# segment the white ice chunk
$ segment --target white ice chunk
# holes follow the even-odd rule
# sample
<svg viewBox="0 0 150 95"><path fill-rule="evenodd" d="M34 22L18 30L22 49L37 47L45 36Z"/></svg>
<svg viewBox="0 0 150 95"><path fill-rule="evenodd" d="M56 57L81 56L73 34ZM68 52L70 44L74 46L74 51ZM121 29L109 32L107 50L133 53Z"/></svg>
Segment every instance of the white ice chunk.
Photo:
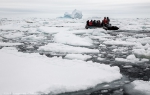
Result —
<svg viewBox="0 0 150 95"><path fill-rule="evenodd" d="M136 56L132 54L132 55L127 56L126 60L125 58L115 58L116 61L125 62L138 63L146 62L150 60L144 60L146 59L139 60L141 59L134 57Z"/></svg>
<svg viewBox="0 0 150 95"><path fill-rule="evenodd" d="M90 36L91 39L96 39L100 41L110 41L112 40L107 38L111 37L109 38L113 37L111 36L107 37L109 36L105 37L107 36Z"/></svg>
<svg viewBox="0 0 150 95"><path fill-rule="evenodd" d="M54 37L54 41L58 43L69 44L69 45L82 46L92 46L93 44L93 42L90 38L86 37L81 37L74 35L76 34L66 33L57 33Z"/></svg>
<svg viewBox="0 0 150 95"><path fill-rule="evenodd" d="M86 60L92 58L92 56L88 55L76 54L67 54L65 57L65 59L73 59L82 60Z"/></svg>
<svg viewBox="0 0 150 95"><path fill-rule="evenodd" d="M66 53L64 54L73 53L78 54L79 53L83 53L81 54L88 53L99 53L99 50L97 49L90 49L82 47L76 47L62 44L56 43L50 43L47 45L39 47L39 49L37 50L42 51L52 52L61 53Z"/></svg>
<svg viewBox="0 0 150 95"><path fill-rule="evenodd" d="M147 50L143 49L133 49L133 53L137 56L143 58L149 58L150 60L150 48L146 49Z"/></svg>
<svg viewBox="0 0 150 95"><path fill-rule="evenodd" d="M89 30L75 30L67 31L67 32L75 34L79 34L77 35L81 34L79 35L84 34L92 34L93 30L91 29L87 29Z"/></svg>
<svg viewBox="0 0 150 95"><path fill-rule="evenodd" d="M147 35L145 34L137 34L133 36L135 37L139 37L144 38L142 37L147 37Z"/></svg>
<svg viewBox="0 0 150 95"><path fill-rule="evenodd" d="M22 28L20 26L12 24L8 25L4 25L0 26L0 30L5 30L9 31L20 30Z"/></svg>
<svg viewBox="0 0 150 95"><path fill-rule="evenodd" d="M109 35L103 32L105 30L101 28L100 29L94 30L92 34L92 35L97 36L106 36Z"/></svg>
<svg viewBox="0 0 150 95"><path fill-rule="evenodd" d="M22 45L22 43L10 43L0 42L0 46L13 46Z"/></svg>
<svg viewBox="0 0 150 95"><path fill-rule="evenodd" d="M82 60L68 60L60 58L47 58L46 56L42 56L38 54L34 53L31 54L18 52L15 50L8 48L4 48L0 50L0 56L1 60L0 65L0 89L0 94L3 94L2 95L6 93L16 94L17 93L24 94L28 93L29 95L32 94L36 95L39 92L47 94L54 94L67 92L83 90L96 86L98 84L111 82L115 80L121 79L122 76L118 67L110 67L112 66L97 63L81 61Z"/></svg>
<svg viewBox="0 0 150 95"><path fill-rule="evenodd" d="M131 83L125 86L125 90L127 94L132 95L150 95L150 81L136 80Z"/></svg>
<svg viewBox="0 0 150 95"><path fill-rule="evenodd" d="M37 30L41 32L52 34L54 34L60 32L65 32L70 28L62 27L57 28L59 27L50 27L42 26L37 29Z"/></svg>
<svg viewBox="0 0 150 95"><path fill-rule="evenodd" d="M140 43L139 43L133 48L136 49L148 49L150 46L149 44L143 45Z"/></svg>
<svg viewBox="0 0 150 95"><path fill-rule="evenodd" d="M132 60L136 59L135 55L132 54L132 55L127 56L127 60Z"/></svg>
<svg viewBox="0 0 150 95"><path fill-rule="evenodd" d="M9 32L11 33L3 34L3 37L10 39L17 38L19 38L25 35L24 34L23 32Z"/></svg>
<svg viewBox="0 0 150 95"><path fill-rule="evenodd" d="M133 46L137 44L137 43L132 42L122 41L117 40L115 41L104 41L103 43L107 45L116 45L129 46Z"/></svg>
<svg viewBox="0 0 150 95"><path fill-rule="evenodd" d="M146 43L150 44L150 37L145 37L143 38L130 38L126 39L126 41L135 42L137 42L143 44L148 44Z"/></svg>
<svg viewBox="0 0 150 95"><path fill-rule="evenodd" d="M36 41L46 39L44 36L30 35L29 36L23 37L22 40L26 40L24 41L31 40Z"/></svg>
<svg viewBox="0 0 150 95"><path fill-rule="evenodd" d="M32 33L30 34L37 33L35 34L39 33L36 28L30 28L29 30L28 28L28 33Z"/></svg>

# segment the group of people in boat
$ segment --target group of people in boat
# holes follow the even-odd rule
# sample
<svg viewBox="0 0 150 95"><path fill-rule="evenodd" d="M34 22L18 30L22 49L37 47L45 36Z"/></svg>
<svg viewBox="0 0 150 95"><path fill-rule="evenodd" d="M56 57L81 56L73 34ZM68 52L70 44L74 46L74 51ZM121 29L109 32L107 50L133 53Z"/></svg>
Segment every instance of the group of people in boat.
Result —
<svg viewBox="0 0 150 95"><path fill-rule="evenodd" d="M86 29L94 27L103 27L103 29L108 30L116 30L120 29L116 26L112 26L110 23L110 21L109 17L103 17L105 18L101 21L99 20L95 21L97 20L92 20L90 21L88 20L85 27Z"/></svg>
<svg viewBox="0 0 150 95"><path fill-rule="evenodd" d="M106 26L110 24L110 21L109 17L104 17L104 20L103 18L102 22L99 20L95 21L97 20L93 20L89 21L88 19L87 23L87 26L92 26L101 27Z"/></svg>

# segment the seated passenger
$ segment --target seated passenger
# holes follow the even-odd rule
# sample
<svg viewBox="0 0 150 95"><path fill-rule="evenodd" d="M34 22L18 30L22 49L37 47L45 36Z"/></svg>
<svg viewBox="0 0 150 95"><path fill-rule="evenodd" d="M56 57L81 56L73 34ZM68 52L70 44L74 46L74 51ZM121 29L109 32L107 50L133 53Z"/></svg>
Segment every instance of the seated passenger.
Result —
<svg viewBox="0 0 150 95"><path fill-rule="evenodd" d="M97 27L101 27L101 23L99 19L97 22Z"/></svg>
<svg viewBox="0 0 150 95"><path fill-rule="evenodd" d="M107 20L105 16L102 22L103 24L103 26L105 26L107 25Z"/></svg>
<svg viewBox="0 0 150 95"><path fill-rule="evenodd" d="M96 25L98 28L99 21L96 21Z"/></svg>
<svg viewBox="0 0 150 95"><path fill-rule="evenodd" d="M86 24L88 27L89 25L89 19Z"/></svg>
<svg viewBox="0 0 150 95"><path fill-rule="evenodd" d="M109 24L110 20L108 16L107 19L107 24Z"/></svg>
<svg viewBox="0 0 150 95"><path fill-rule="evenodd" d="M89 23L89 26L93 26L93 22L92 19Z"/></svg>
<svg viewBox="0 0 150 95"><path fill-rule="evenodd" d="M96 26L96 20L93 21L93 26Z"/></svg>

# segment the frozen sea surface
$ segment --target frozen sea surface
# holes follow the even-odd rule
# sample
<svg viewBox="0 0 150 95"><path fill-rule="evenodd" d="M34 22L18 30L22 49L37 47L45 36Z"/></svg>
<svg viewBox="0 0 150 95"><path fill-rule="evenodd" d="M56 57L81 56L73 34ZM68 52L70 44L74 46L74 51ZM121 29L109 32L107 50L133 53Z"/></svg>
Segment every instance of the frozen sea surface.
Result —
<svg viewBox="0 0 150 95"><path fill-rule="evenodd" d="M1 88L0 93L5 94L25 93L26 94L45 94L76 95L100 95L98 94L107 95L123 95L123 93L129 93L129 95L133 95L135 94L130 92L127 88L135 84L138 88L142 83L142 87L143 86L149 87L144 81L149 81L150 77L150 20L149 18L140 18L130 19L126 18L122 19L111 18L111 24L120 28L116 31L106 31L102 28L90 29L85 29L85 24L87 19L65 19L33 18L21 19L5 19L1 20L0 27L0 54L1 58L0 67L0 79L1 77L0 88ZM135 90L136 93L138 89L139 92L145 95L145 90L150 91L150 89L139 88ZM87 18L90 19L102 20L101 18L98 17L94 18ZM129 84L129 86L125 86L125 84ZM137 81L139 80L144 80L142 81Z"/></svg>

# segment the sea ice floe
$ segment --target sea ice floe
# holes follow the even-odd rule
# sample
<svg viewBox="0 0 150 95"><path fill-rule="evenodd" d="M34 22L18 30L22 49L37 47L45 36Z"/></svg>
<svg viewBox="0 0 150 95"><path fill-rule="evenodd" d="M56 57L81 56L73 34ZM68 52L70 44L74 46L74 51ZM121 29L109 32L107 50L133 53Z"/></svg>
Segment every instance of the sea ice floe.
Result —
<svg viewBox="0 0 150 95"><path fill-rule="evenodd" d="M25 41L35 41L47 39L45 38L47 37L34 35L30 35L28 36L20 38Z"/></svg>
<svg viewBox="0 0 150 95"><path fill-rule="evenodd" d="M94 40L105 41L111 41L113 39L110 39L115 37L112 36L90 36L90 38Z"/></svg>
<svg viewBox="0 0 150 95"><path fill-rule="evenodd" d="M39 33L36 28L31 28L27 30L29 34L38 34Z"/></svg>
<svg viewBox="0 0 150 95"><path fill-rule="evenodd" d="M69 28L63 27L50 27L42 26L37 29L37 30L41 32L52 34L54 34L60 32L64 32L68 31Z"/></svg>
<svg viewBox="0 0 150 95"><path fill-rule="evenodd" d="M110 41L104 41L103 43L107 45L115 45L128 46L134 46L138 43L133 42L121 41L122 40L118 41L120 40L112 41L114 40Z"/></svg>
<svg viewBox="0 0 150 95"><path fill-rule="evenodd" d="M88 37L81 37L71 33L58 33L55 35L54 36L53 40L58 43L69 44L67 45L81 46L92 46L93 45L93 41Z"/></svg>
<svg viewBox="0 0 150 95"><path fill-rule="evenodd" d="M0 26L0 30L6 31L10 31L19 30L21 29L21 27L14 24L9 24L11 25L4 25Z"/></svg>
<svg viewBox="0 0 150 95"><path fill-rule="evenodd" d="M77 54L68 54L63 58L68 59L70 59L83 60L85 61L92 58L93 57L89 55Z"/></svg>
<svg viewBox="0 0 150 95"><path fill-rule="evenodd" d="M93 30L92 29L86 30L85 29L75 30L74 29L72 30L68 29L70 30L66 32L75 34L79 35L86 34L92 34L93 32Z"/></svg>
<svg viewBox="0 0 150 95"><path fill-rule="evenodd" d="M143 44L148 44L146 43L150 44L150 37L146 37L142 38L127 38L126 41L133 42L137 42Z"/></svg>
<svg viewBox="0 0 150 95"><path fill-rule="evenodd" d="M126 85L124 90L125 90L126 93L130 95L150 95L150 88L149 90L150 86L150 81L136 80L132 82L131 83Z"/></svg>
<svg viewBox="0 0 150 95"><path fill-rule="evenodd" d="M80 54L89 53L97 53L95 54L99 53L99 50L97 49L92 49L81 47L76 47L62 44L56 43L50 43L44 46L39 47L38 51L39 50L41 52L53 52L58 53L71 54L69 53L73 54L71 53L75 54L79 54L82 53Z"/></svg>
<svg viewBox="0 0 150 95"><path fill-rule="evenodd" d="M133 49L133 53L138 57L141 58L146 58L150 59L150 48L146 49Z"/></svg>
<svg viewBox="0 0 150 95"><path fill-rule="evenodd" d="M22 43L13 43L5 42L7 43L3 42L0 42L0 46L16 46L24 44Z"/></svg>
<svg viewBox="0 0 150 95"><path fill-rule="evenodd" d="M124 62L137 63L141 63L150 61L147 59L143 59L139 60L141 59L134 57L136 56L132 54L132 55L127 56L126 60L125 58L115 58L115 61Z"/></svg>
<svg viewBox="0 0 150 95"><path fill-rule="evenodd" d="M24 53L18 52L14 49L8 48L4 48L0 50L0 56L1 60L0 65L0 80L1 78L0 85L0 94L9 93L14 94L19 93L38 94L39 92L44 94L54 94L68 92L83 90L85 90L89 88L94 87L98 84L111 82L115 80L121 79L122 76L118 67L117 66L113 67L99 63L87 62L79 60L69 60L60 58L52 57L54 58L49 58L43 55L43 56L36 53L28 54L30 53Z"/></svg>
<svg viewBox="0 0 150 95"><path fill-rule="evenodd" d="M10 39L20 38L24 36L24 33L22 32L8 32L10 33L6 32L8 33L4 33L1 35L5 38Z"/></svg>
<svg viewBox="0 0 150 95"><path fill-rule="evenodd" d="M137 49L145 49L145 50L149 48L150 46L149 44L143 45L140 43L139 43L134 47L132 48Z"/></svg>

